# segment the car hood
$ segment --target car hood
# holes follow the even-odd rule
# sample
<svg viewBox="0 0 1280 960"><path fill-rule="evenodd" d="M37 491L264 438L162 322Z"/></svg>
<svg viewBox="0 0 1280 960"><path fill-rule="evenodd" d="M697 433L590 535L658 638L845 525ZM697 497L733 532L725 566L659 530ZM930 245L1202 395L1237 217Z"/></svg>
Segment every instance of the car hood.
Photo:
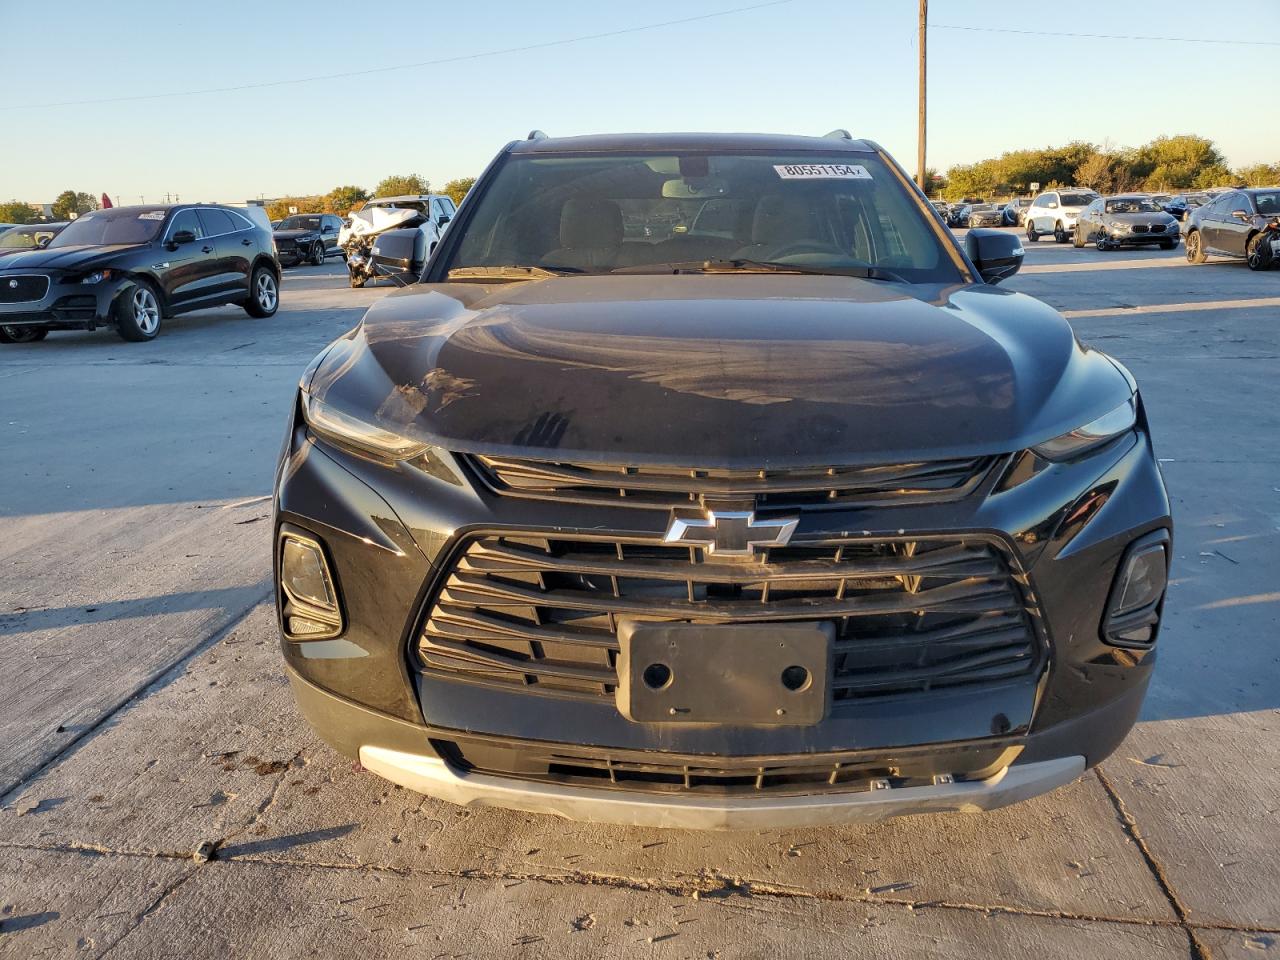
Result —
<svg viewBox="0 0 1280 960"><path fill-rule="evenodd" d="M273 237L278 240L281 239L292 239L296 240L306 238L310 238L318 235L318 231L314 230L296 229L290 229L286 230L277 230L273 231Z"/></svg>
<svg viewBox="0 0 1280 960"><path fill-rule="evenodd" d="M145 248L147 244L118 244L114 245L85 245L61 247L50 249L32 250L0 257L0 270L18 269L61 270L75 270L92 268L106 263L117 256Z"/></svg>
<svg viewBox="0 0 1280 960"><path fill-rule="evenodd" d="M1132 225L1137 224L1141 225L1164 224L1175 222L1172 216L1163 212L1141 212L1137 213L1105 213L1106 220L1111 221L1125 223Z"/></svg>
<svg viewBox="0 0 1280 960"><path fill-rule="evenodd" d="M1025 296L987 286L911 286L837 277L771 275L558 278L526 283L418 285L377 302L357 328L330 348L308 384L312 396L351 416L453 451L605 462L687 464L728 467L844 463L979 455L1015 450L1057 436L1114 408L1131 395L1128 381L1104 355L1084 349L1055 310Z"/></svg>

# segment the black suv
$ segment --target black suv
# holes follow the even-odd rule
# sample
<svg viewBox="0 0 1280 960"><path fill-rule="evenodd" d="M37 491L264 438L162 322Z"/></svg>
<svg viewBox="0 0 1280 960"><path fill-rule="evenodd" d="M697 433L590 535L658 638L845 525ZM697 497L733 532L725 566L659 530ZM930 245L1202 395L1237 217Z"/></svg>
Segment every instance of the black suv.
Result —
<svg viewBox="0 0 1280 960"><path fill-rule="evenodd" d="M877 145L838 133L828 137L670 134L530 139L509 144L479 180L416 285L374 303L359 326L328 347L303 374L275 487L275 577L283 653L300 708L323 738L376 774L446 800L626 823L695 827L779 827L999 806L1067 783L1114 751L1136 718L1153 668L1171 544L1169 507L1134 379L1116 360L1082 345L1052 307L995 285L1020 267L1022 238L997 230L972 229L961 247L899 166Z"/></svg>
<svg viewBox="0 0 1280 960"><path fill-rule="evenodd" d="M280 273L269 230L235 209L211 205L121 206L81 215L41 249L0 257L0 343L19 343L44 339L49 330L114 326L125 341L147 341L158 335L164 317L223 304L239 304L253 317L270 317L278 308Z"/></svg>
<svg viewBox="0 0 1280 960"><path fill-rule="evenodd" d="M283 266L292 266L305 262L320 266L328 255L341 255L338 239L343 220L332 214L300 214L288 217L276 226L273 233L279 259Z"/></svg>
<svg viewBox="0 0 1280 960"><path fill-rule="evenodd" d="M1210 202L1195 209L1190 215L1186 230L1186 257L1191 263L1203 264L1210 255L1244 258L1252 270L1268 270L1275 259L1275 253L1267 247L1273 242L1274 233L1267 227L1280 216L1280 187L1240 189L1224 192Z"/></svg>

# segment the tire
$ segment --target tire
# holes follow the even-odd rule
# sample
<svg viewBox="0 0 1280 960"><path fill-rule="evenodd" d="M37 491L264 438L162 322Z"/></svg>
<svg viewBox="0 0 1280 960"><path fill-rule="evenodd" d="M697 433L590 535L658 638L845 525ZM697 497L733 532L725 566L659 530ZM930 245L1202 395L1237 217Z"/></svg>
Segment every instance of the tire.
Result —
<svg viewBox="0 0 1280 960"><path fill-rule="evenodd" d="M1034 222L1029 219L1027 220L1026 237L1027 241L1033 243L1038 241L1039 235L1035 229Z"/></svg>
<svg viewBox="0 0 1280 960"><path fill-rule="evenodd" d="M147 281L137 281L133 287L117 297L112 309L119 337L129 342L146 342L154 339L159 333L163 317L163 309L155 289Z"/></svg>
<svg viewBox="0 0 1280 960"><path fill-rule="evenodd" d="M1187 234L1185 245L1185 251L1188 262L1195 264L1202 264L1206 262L1206 256L1202 248L1200 233L1198 230L1194 230Z"/></svg>
<svg viewBox="0 0 1280 960"><path fill-rule="evenodd" d="M317 241L312 248L310 259L310 263L315 266L322 266L325 261L325 249L323 241Z"/></svg>
<svg viewBox="0 0 1280 960"><path fill-rule="evenodd" d="M1062 244L1068 242L1071 238L1070 236L1060 222L1055 224L1054 232L1053 234L1055 242Z"/></svg>
<svg viewBox="0 0 1280 960"><path fill-rule="evenodd" d="M279 299L279 284L274 272L264 265L259 265L252 271L249 296L244 305L245 312L252 318L267 318L273 316L278 309Z"/></svg>
<svg viewBox="0 0 1280 960"><path fill-rule="evenodd" d="M1085 245L1084 235L1082 230L1078 227L1074 232L1072 240L1073 246L1078 249L1082 249Z"/></svg>
<svg viewBox="0 0 1280 960"><path fill-rule="evenodd" d="M1246 250L1246 261L1250 270L1263 271L1270 269L1274 261L1269 238L1263 233L1257 233L1247 241Z"/></svg>
<svg viewBox="0 0 1280 960"><path fill-rule="evenodd" d="M37 342L44 340L49 332L48 328L23 326L6 326L0 325L0 344L16 344Z"/></svg>
<svg viewBox="0 0 1280 960"><path fill-rule="evenodd" d="M1095 239L1095 244L1098 251L1106 251L1110 249L1110 245L1106 237L1105 233L1100 231Z"/></svg>

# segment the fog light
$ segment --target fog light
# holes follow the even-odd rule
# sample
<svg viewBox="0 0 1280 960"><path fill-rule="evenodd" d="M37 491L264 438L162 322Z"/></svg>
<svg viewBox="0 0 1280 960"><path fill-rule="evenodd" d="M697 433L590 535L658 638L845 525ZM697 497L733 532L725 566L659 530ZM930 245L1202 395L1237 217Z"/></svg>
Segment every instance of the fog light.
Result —
<svg viewBox="0 0 1280 960"><path fill-rule="evenodd" d="M1102 639L1120 646L1145 647L1154 642L1158 628L1163 600L1167 584L1169 538L1167 531L1159 531L1135 541L1126 554L1109 598Z"/></svg>
<svg viewBox="0 0 1280 960"><path fill-rule="evenodd" d="M333 637L341 632L342 622L335 583L319 541L285 531L281 536L280 569L281 605L286 634L292 639L316 639Z"/></svg>

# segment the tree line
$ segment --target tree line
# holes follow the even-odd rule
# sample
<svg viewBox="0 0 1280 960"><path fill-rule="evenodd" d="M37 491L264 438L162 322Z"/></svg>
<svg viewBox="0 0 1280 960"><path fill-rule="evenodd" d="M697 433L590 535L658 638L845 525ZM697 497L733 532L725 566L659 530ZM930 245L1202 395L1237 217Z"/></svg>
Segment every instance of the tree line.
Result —
<svg viewBox="0 0 1280 960"><path fill-rule="evenodd" d="M289 216L291 206L301 213L335 213L343 217L372 198L389 196L426 194L431 192L429 180L416 174L389 176L380 181L371 193L357 185L341 185L322 195L297 196L281 198L265 205L269 218L275 220ZM71 219L72 214L79 215L99 208L99 201L88 193L68 190L60 194L51 206L52 218L59 221ZM42 213L27 202L12 200L0 203L0 223L28 224L43 220ZM460 203L475 181L474 177L452 179L436 192L450 196L455 203Z"/></svg>
<svg viewBox="0 0 1280 960"><path fill-rule="evenodd" d="M275 220L289 216L292 207L298 213L333 213L344 216L353 210L357 210L372 198L405 195L424 195L432 192L429 180L417 174L390 175L380 181L371 193L361 187L353 185L338 186L324 195L285 197L266 204L266 210L270 219ZM475 181L474 177L452 179L436 192L450 196L456 204L460 203Z"/></svg>
<svg viewBox="0 0 1280 960"><path fill-rule="evenodd" d="M942 175L931 175L931 192L949 200L972 197L1030 194L1034 182L1042 189L1063 186L1085 186L1105 194L1130 191L1175 192L1232 185L1266 186L1280 184L1280 164L1256 164L1232 170L1212 140L1192 135L1162 136L1132 149L1105 146L1077 140L1060 147L1016 150L970 164L953 165Z"/></svg>

